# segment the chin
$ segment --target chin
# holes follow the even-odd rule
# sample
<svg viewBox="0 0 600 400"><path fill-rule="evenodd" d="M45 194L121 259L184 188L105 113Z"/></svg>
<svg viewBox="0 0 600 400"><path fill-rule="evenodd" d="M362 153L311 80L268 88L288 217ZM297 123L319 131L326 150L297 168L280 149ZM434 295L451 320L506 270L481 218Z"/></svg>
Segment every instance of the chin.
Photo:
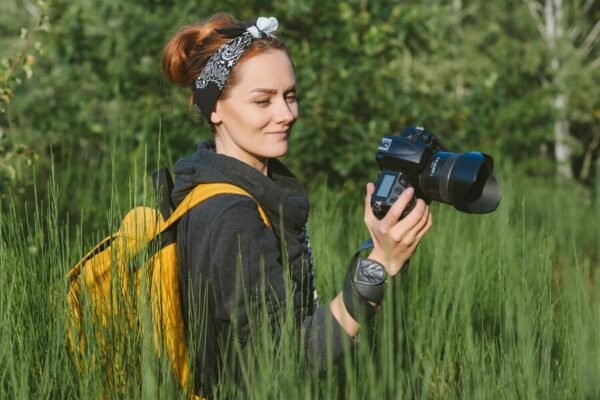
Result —
<svg viewBox="0 0 600 400"><path fill-rule="evenodd" d="M266 157L271 158L278 158L283 156L287 153L288 149L288 145L286 140L284 143L281 143L276 145L270 146L270 147L269 151L264 154Z"/></svg>
<svg viewBox="0 0 600 400"><path fill-rule="evenodd" d="M285 156L287 153L287 149L284 151L276 152L272 152L271 154L266 157L270 158L279 158Z"/></svg>

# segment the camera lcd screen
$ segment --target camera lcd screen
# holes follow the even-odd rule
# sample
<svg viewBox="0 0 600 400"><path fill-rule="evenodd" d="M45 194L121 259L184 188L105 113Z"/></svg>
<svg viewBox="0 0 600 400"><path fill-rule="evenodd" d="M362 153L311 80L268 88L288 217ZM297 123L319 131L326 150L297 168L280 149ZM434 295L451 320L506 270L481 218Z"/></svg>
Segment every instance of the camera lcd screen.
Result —
<svg viewBox="0 0 600 400"><path fill-rule="evenodd" d="M388 175L386 174L381 180L379 187L376 193L376 197L388 197L390 191L395 181L395 175Z"/></svg>

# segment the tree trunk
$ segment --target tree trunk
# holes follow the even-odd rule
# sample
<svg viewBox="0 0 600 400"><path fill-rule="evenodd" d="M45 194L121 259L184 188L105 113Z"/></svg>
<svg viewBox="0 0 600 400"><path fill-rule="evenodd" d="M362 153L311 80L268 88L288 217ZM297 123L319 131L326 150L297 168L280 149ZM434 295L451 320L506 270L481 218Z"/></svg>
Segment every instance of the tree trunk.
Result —
<svg viewBox="0 0 600 400"><path fill-rule="evenodd" d="M455 42L453 45L453 55L455 60L460 56L458 49L461 44L462 38L462 0L453 0L453 8L455 20L455 27L456 31L455 38ZM464 98L465 94L464 76L461 68L457 73L455 79L455 95L459 100Z"/></svg>
<svg viewBox="0 0 600 400"><path fill-rule="evenodd" d="M584 181L588 179L591 173L592 163L594 154L600 146L600 129L595 129L593 134L592 139L585 152L580 174L579 173L579 178ZM600 177L596 176L597 181L600 181Z"/></svg>
<svg viewBox="0 0 600 400"><path fill-rule="evenodd" d="M557 91L553 104L555 113L554 128L555 156L557 164L557 176L571 179L573 176L572 169L570 164L572 152L569 136L570 125L567 118L568 98L563 86L559 79L561 67L561 62L559 56L559 45L562 40L564 35L563 18L563 9L562 0L546 0L544 7L545 33L545 38L551 53L551 58L552 82Z"/></svg>
<svg viewBox="0 0 600 400"><path fill-rule="evenodd" d="M573 174L571 166L571 158L572 150L569 141L569 131L570 125L568 119L566 118L567 102L567 97L563 94L558 94L554 100L554 107L556 114L554 125L555 157L557 164L557 173L559 177L572 178Z"/></svg>
<svg viewBox="0 0 600 400"><path fill-rule="evenodd" d="M557 175L561 177L573 178L574 174L571 165L574 139L570 134L570 123L568 118L569 100L567 88L569 83L565 77L563 61L572 56L564 53L564 45L566 44L577 52L576 56L585 60L589 57L600 36L600 22L596 18L584 39L580 40L580 35L585 24L580 21L586 18L586 14L596 12L593 0L586 0L583 4L570 2L565 2L567 6L563 5L563 0L523 0L527 6L539 32L548 47L550 61L551 85L557 91L553 101L553 132L555 147L554 155L557 163ZM594 151L588 149L584 156L584 161L580 178L589 176ZM593 60L587 60L592 70L600 61L600 57ZM566 19L570 17L573 22L571 26L567 24ZM596 146L595 136L591 146Z"/></svg>

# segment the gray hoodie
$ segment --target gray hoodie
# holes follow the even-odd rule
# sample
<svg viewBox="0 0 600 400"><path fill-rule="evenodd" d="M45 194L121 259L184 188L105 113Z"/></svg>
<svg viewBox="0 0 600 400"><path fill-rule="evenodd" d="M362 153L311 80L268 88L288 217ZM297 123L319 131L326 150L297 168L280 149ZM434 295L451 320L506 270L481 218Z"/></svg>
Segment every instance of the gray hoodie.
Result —
<svg viewBox="0 0 600 400"><path fill-rule="evenodd" d="M171 195L177 205L199 183L219 182L230 183L242 188L252 195L256 201L244 195L224 194L209 198L188 212L179 222L177 234L180 284L189 337L195 342L190 347L195 350L195 381L197 389L204 395L211 397L222 373L229 375L243 388L241 373L235 352L227 352L228 345L233 339L241 345L246 364L252 351L248 349L249 325L248 307L266 312L269 317L274 337L278 337L277 322L285 308L285 275L290 276L294 315L298 328L305 332L306 354L309 363L318 370L325 366L328 352L334 360L341 354L344 340L349 337L332 315L328 306L317 308L310 250L305 227L308 219L309 205L304 187L283 164L275 159L269 160L268 176L236 159L215 153L214 140L199 144L197 152L190 157L178 160L175 166L175 187ZM264 209L271 223L271 229L261 219L256 202Z"/></svg>

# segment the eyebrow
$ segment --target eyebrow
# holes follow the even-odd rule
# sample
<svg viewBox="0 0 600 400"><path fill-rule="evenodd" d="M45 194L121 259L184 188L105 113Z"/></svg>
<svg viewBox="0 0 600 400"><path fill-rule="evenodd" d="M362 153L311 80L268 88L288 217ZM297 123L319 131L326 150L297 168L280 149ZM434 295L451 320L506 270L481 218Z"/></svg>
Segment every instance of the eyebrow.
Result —
<svg viewBox="0 0 600 400"><path fill-rule="evenodd" d="M252 90L251 89L250 93L257 93L274 94L278 93L276 89L258 88ZM284 91L284 93L287 93L296 91L296 84L294 84Z"/></svg>

